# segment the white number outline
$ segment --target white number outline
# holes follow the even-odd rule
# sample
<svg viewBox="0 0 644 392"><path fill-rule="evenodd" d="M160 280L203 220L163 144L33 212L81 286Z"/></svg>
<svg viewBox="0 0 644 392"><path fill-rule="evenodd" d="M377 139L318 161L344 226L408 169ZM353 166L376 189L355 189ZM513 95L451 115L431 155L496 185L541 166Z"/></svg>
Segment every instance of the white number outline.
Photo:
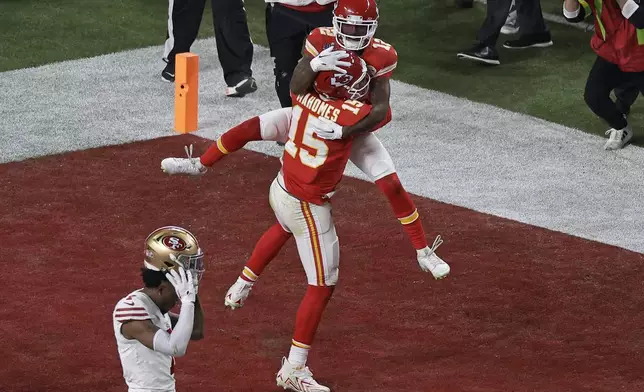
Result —
<svg viewBox="0 0 644 392"><path fill-rule="evenodd" d="M381 48L387 50L387 51L391 50L391 45L377 38L373 38L373 41L372 46L377 49L377 48Z"/></svg>
<svg viewBox="0 0 644 392"><path fill-rule="evenodd" d="M298 159L303 164L311 168L316 169L323 165L327 161L329 148L323 140L314 137L311 124L318 119L310 113L304 114L307 116L303 131L302 140L303 145L310 148L315 151L315 155L304 149L300 148L294 143L298 133L299 125L303 111L303 108L295 104L292 108L291 126L289 132L289 139L285 144L285 151L294 159Z"/></svg>

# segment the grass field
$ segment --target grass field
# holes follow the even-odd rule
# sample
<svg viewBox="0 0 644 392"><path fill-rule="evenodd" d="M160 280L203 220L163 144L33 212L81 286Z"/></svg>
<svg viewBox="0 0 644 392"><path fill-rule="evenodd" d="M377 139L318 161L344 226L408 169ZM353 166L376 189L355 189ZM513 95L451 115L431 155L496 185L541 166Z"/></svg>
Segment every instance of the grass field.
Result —
<svg viewBox="0 0 644 392"><path fill-rule="evenodd" d="M555 44L552 48L523 51L501 50L502 67L488 67L456 60L456 52L470 45L484 16L484 6L479 5L469 10L456 9L451 0L428 2L424 0L381 0L381 23L378 30L379 36L395 45L399 55L399 67L393 77L402 81L538 117L601 135L607 127L588 110L582 98L585 79L594 58L588 44L590 33L566 26L550 24ZM165 37L167 5L165 1L141 0L93 0L82 2L75 0L62 0L52 3L29 0L4 0L0 5L0 26L4 37L0 45L0 71L35 66L46 63L91 56L128 49L163 44ZM264 15L264 1L250 0L245 3L254 42L265 46ZM213 35L212 21L208 5L201 27L201 38ZM543 9L557 14L561 7L558 0L543 1ZM636 124L644 119L635 108L633 115ZM644 138L636 133L635 143L644 144ZM164 66L159 59L159 71Z"/></svg>

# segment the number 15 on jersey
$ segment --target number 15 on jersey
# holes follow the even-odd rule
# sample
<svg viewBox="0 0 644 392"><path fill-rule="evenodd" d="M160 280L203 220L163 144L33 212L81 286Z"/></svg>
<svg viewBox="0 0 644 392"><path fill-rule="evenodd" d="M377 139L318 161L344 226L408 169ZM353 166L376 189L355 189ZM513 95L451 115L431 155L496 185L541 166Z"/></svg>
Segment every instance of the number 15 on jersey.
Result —
<svg viewBox="0 0 644 392"><path fill-rule="evenodd" d="M298 105L292 106L292 113L291 124L289 132L289 139L285 145L285 150L289 155L295 159L299 159L304 165L315 169L323 165L327 158L329 149L324 140L319 139L314 136L315 127L318 122L318 117L309 113L303 113L304 109Z"/></svg>

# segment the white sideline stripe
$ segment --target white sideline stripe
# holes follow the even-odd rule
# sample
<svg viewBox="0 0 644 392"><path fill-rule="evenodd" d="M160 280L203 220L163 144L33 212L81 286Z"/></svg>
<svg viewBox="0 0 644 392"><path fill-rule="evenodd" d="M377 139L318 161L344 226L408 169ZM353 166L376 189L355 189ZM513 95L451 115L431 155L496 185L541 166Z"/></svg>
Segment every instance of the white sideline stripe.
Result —
<svg viewBox="0 0 644 392"><path fill-rule="evenodd" d="M399 82L392 81L393 122L377 134L394 159L401 179L410 192L444 202L644 253L644 169L644 149L634 146L610 153L601 149L606 139L532 117ZM173 85L161 81L159 75L165 64L161 61L163 45L45 66L0 73L0 134L4 135L0 148L0 162L16 161L31 157L173 135ZM266 49L256 45L253 68L259 91L243 98L224 98L225 85L214 48L214 40L199 40L192 49L200 56L200 135L214 140L230 127L248 118L279 107L275 92L271 60ZM248 148L278 157L282 150L273 143L253 142ZM441 232L431 220L431 211L420 211L429 233ZM350 165L346 173L364 179L363 175ZM177 145L176 156L183 156L183 145ZM580 111L586 110L580 94ZM444 239L457 244L459 237Z"/></svg>

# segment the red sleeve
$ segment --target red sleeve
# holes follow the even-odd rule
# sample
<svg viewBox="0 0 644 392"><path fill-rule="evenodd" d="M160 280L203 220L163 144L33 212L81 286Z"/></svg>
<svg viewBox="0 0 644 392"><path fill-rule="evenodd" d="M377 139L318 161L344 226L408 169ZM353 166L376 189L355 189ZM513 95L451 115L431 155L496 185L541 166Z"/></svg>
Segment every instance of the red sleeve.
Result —
<svg viewBox="0 0 644 392"><path fill-rule="evenodd" d="M329 42L331 38L335 39L332 27L320 27L315 29L309 33L304 45L303 54L308 56L315 57L323 50L325 45Z"/></svg>
<svg viewBox="0 0 644 392"><path fill-rule="evenodd" d="M350 100L346 101L337 101L336 107L341 108L341 113L336 123L342 126L351 126L357 123L366 117L372 109L372 105L366 103L362 103Z"/></svg>
<svg viewBox="0 0 644 392"><path fill-rule="evenodd" d="M391 77L392 74L397 65L397 61L398 57L395 48L391 45L379 39L374 38L371 44L365 51L362 57L367 62L372 78Z"/></svg>
<svg viewBox="0 0 644 392"><path fill-rule="evenodd" d="M259 116L256 116L232 128L225 133L213 144L209 148L200 158L201 163L205 166L211 166L229 153L234 152L242 148L249 142L262 140Z"/></svg>

